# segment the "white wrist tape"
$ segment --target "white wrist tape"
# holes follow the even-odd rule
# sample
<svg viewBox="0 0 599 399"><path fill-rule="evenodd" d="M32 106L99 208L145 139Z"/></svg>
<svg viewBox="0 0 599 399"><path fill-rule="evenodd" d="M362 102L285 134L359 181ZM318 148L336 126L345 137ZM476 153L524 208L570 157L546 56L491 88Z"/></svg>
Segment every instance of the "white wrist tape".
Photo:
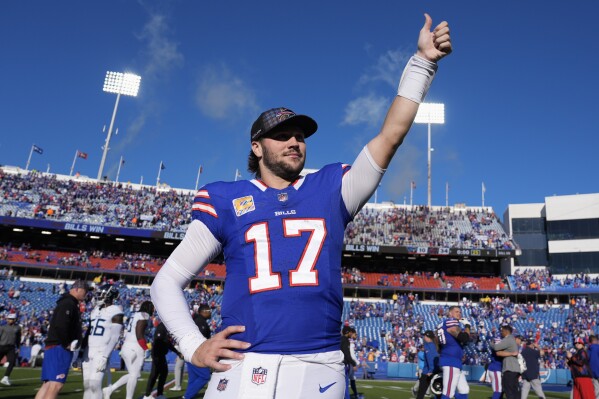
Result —
<svg viewBox="0 0 599 399"><path fill-rule="evenodd" d="M398 96L406 98L417 103L421 103L424 99L434 78L438 65L414 54L409 60L404 70L398 86Z"/></svg>
<svg viewBox="0 0 599 399"><path fill-rule="evenodd" d="M197 349L206 339L198 330L197 334L195 333L188 334L181 338L178 344L180 348L180 351L184 358L185 362L192 362L192 358L194 354Z"/></svg>

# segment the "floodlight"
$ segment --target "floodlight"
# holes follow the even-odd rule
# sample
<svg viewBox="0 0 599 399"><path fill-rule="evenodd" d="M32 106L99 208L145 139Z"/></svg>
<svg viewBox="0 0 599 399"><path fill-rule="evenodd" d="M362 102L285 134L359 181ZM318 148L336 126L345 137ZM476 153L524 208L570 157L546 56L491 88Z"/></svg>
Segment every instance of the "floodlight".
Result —
<svg viewBox="0 0 599 399"><path fill-rule="evenodd" d="M103 149L103 153L97 177L98 181L102 178L103 170L108 150L114 123L118 107L120 96L124 95L136 97L140 88L141 76L130 73L124 73L108 71L106 74L103 89L106 92L117 94L117 96L109 129L107 135Z"/></svg>
<svg viewBox="0 0 599 399"><path fill-rule="evenodd" d="M105 78L103 91L117 94L121 94L131 96L137 96L140 86L141 76L129 73L112 72L108 71Z"/></svg>
<svg viewBox="0 0 599 399"><path fill-rule="evenodd" d="M445 122L444 104L430 103L422 103L419 107L417 114L415 118L415 123L440 124L444 124Z"/></svg>
<svg viewBox="0 0 599 399"><path fill-rule="evenodd" d="M445 124L445 119L444 104L436 103L422 103L419 107L417 114L415 118L415 123L428 124L428 145L427 149L428 169L428 183L427 202L429 209L431 206L432 198L431 168L432 170L431 154L433 150L431 147L431 124Z"/></svg>

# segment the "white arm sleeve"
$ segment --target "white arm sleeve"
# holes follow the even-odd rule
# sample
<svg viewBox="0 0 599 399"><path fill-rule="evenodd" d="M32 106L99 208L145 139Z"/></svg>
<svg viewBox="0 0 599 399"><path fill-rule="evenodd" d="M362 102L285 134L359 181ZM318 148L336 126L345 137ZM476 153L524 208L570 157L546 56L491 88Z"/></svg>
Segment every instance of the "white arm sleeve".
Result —
<svg viewBox="0 0 599 399"><path fill-rule="evenodd" d="M378 186L386 170L379 167L372 158L372 157L366 145L359 154L349 170L343 178L342 185L342 198L349 213L353 217L358 213L374 192Z"/></svg>
<svg viewBox="0 0 599 399"><path fill-rule="evenodd" d="M189 283L221 250L221 245L204 223L194 219L190 225L183 240L172 253L156 276L151 286L150 293L158 315L177 342L186 361L190 362L195 351L206 339L200 332L192 318L184 295L183 290Z"/></svg>

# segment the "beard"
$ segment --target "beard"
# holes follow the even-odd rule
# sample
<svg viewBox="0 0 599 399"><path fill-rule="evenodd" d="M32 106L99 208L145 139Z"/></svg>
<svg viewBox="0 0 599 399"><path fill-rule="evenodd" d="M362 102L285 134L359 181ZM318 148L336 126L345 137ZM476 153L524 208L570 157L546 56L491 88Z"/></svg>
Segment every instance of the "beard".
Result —
<svg viewBox="0 0 599 399"><path fill-rule="evenodd" d="M263 155L262 159L264 166L270 170L275 175L287 181L292 181L298 178L304 167L305 161L305 154L301 154L301 157L297 163L286 162L285 159L278 160L274 154L265 147L263 147Z"/></svg>

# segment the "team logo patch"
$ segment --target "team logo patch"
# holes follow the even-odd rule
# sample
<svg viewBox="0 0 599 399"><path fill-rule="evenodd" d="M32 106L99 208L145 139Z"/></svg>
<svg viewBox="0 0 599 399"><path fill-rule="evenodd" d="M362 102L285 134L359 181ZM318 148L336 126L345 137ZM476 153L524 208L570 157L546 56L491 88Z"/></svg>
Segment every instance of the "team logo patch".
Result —
<svg viewBox="0 0 599 399"><path fill-rule="evenodd" d="M57 379L62 379L66 378L66 374L60 374L55 377Z"/></svg>
<svg viewBox="0 0 599 399"><path fill-rule="evenodd" d="M216 391L223 391L227 388L228 380L229 379L224 378L222 379L220 379L216 389L218 390Z"/></svg>
<svg viewBox="0 0 599 399"><path fill-rule="evenodd" d="M276 117L279 122L281 122L295 115L293 112L284 108L282 108L276 113Z"/></svg>
<svg viewBox="0 0 599 399"><path fill-rule="evenodd" d="M233 200L233 204L235 212L238 217L255 210L255 204L252 196L244 196L246 197L237 198Z"/></svg>
<svg viewBox="0 0 599 399"><path fill-rule="evenodd" d="M278 193L277 195L278 201L282 202L286 202L288 199L288 193L284 192L286 193Z"/></svg>
<svg viewBox="0 0 599 399"><path fill-rule="evenodd" d="M252 383L259 385L263 384L266 382L267 374L267 369L261 368L263 367L259 367L257 368L253 368L252 377Z"/></svg>

